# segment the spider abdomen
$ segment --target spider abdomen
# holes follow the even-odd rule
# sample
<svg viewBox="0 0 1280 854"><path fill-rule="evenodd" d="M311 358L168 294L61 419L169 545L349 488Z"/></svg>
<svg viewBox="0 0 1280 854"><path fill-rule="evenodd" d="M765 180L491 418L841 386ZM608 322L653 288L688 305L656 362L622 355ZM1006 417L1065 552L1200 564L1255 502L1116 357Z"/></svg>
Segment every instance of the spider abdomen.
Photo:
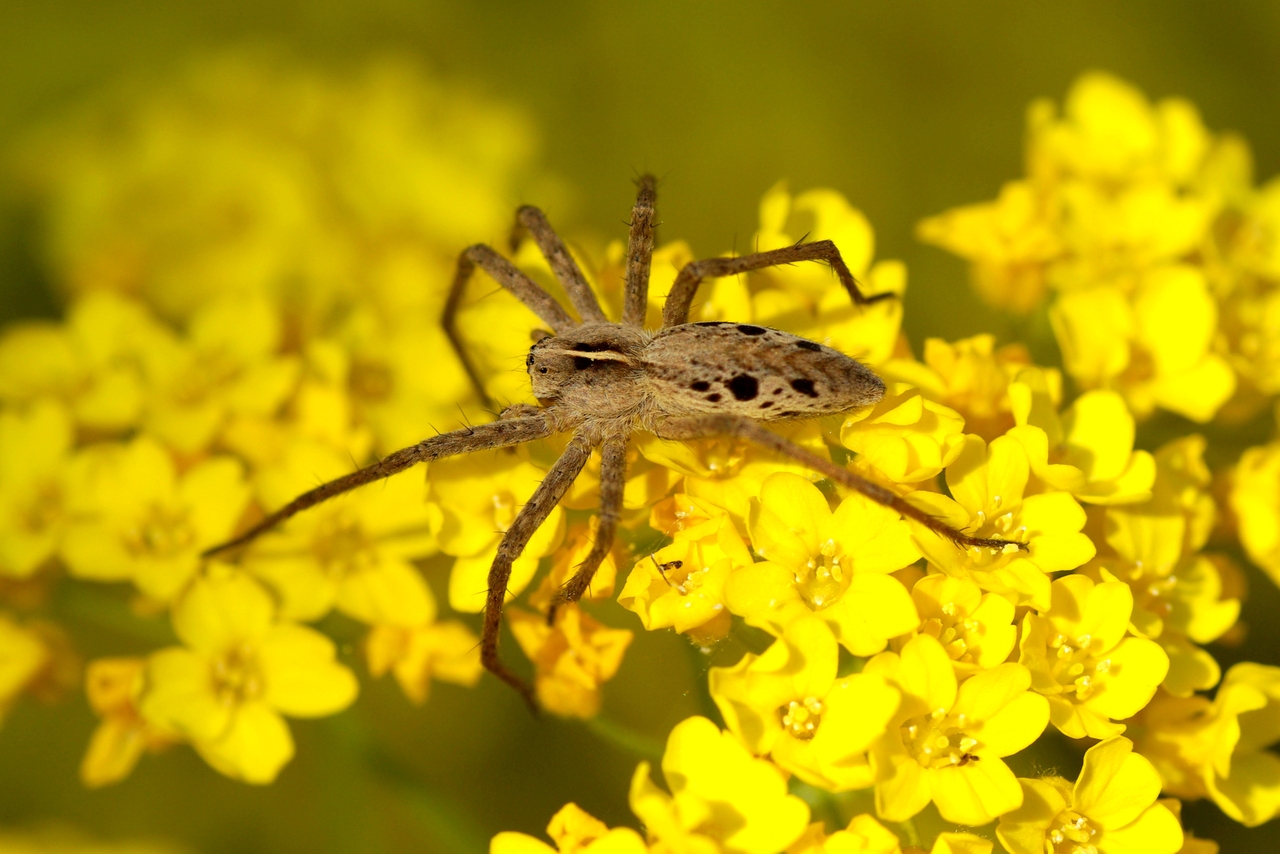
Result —
<svg viewBox="0 0 1280 854"><path fill-rule="evenodd" d="M884 393L884 382L863 364L831 348L785 332L749 324L714 322L685 324L661 331L645 346L640 359L655 404L670 417L712 413L729 413L764 421L838 413L877 402Z"/></svg>

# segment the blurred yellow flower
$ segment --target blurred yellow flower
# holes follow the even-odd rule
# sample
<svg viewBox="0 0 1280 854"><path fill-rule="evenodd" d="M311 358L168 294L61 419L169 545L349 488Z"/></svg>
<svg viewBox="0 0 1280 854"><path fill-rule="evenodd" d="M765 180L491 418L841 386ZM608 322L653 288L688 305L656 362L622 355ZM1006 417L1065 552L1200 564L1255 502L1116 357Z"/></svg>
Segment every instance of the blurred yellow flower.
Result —
<svg viewBox="0 0 1280 854"><path fill-rule="evenodd" d="M97 659L89 663L85 676L85 693L91 707L101 720L91 737L80 767L80 779L86 787L95 788L119 782L130 774L144 751L158 751L178 741L172 733L165 733L142 717L138 709L138 700L145 687L146 660L140 657Z"/></svg>
<svg viewBox="0 0 1280 854"><path fill-rule="evenodd" d="M170 454L147 434L127 444L95 445L80 452L72 462L68 482L69 508L72 518L66 529L61 553L74 577L99 581L131 581L147 596L166 602L176 596L198 571L201 551L228 538L249 500L249 491L239 461L225 456L207 458L180 474Z"/></svg>
<svg viewBox="0 0 1280 854"><path fill-rule="evenodd" d="M919 634L905 645L900 653L884 652L869 661L862 673L882 676L902 691L902 704L882 734L872 743L870 758L875 774L876 810L881 817L891 821L908 821L932 801L946 822L980 826L1020 805L1023 799L1016 779L1002 758L1026 748L1039 737L1049 722L1049 706L1043 697L1031 691L1031 673L1021 664L1005 663L977 674L958 684L951 660L937 639Z"/></svg>
<svg viewBox="0 0 1280 854"><path fill-rule="evenodd" d="M59 548L68 520L68 463L74 439L73 426L65 409L59 404L47 399L32 405L26 412L0 410L0 576L27 578L44 566Z"/></svg>
<svg viewBox="0 0 1280 854"><path fill-rule="evenodd" d="M375 625L371 630L364 645L370 673L377 678L390 670L407 697L417 705L426 703L431 678L470 687L478 681L483 672L479 651L479 640L473 632L459 621L429 622L416 626Z"/></svg>
<svg viewBox="0 0 1280 854"><path fill-rule="evenodd" d="M1133 606L1133 594L1125 583L1114 581L1097 584L1085 576L1074 574L1053 581L1051 607L1042 614L1029 613L1023 620L1019 662L1031 671L1033 689L1048 698L1051 722L1070 738L1108 738L1124 731L1124 725L1113 722L1130 717L1148 703L1169 669L1169 657L1154 641L1126 635Z"/></svg>
<svg viewBox="0 0 1280 854"><path fill-rule="evenodd" d="M920 390L902 383L892 383L880 401L871 407L856 411L846 417L840 433L841 444L859 455L858 461L894 483L917 483L933 478L956 459L963 445L963 418L954 411L925 397Z"/></svg>
<svg viewBox="0 0 1280 854"><path fill-rule="evenodd" d="M411 561L437 551L431 529L433 510L426 502L421 472L413 469L325 503L255 540L245 551L243 568L268 583L280 598L282 619L317 621L334 608L365 623L413 627L428 622L435 617L436 603L423 577ZM347 474L353 466L333 449L299 440L287 449L283 458L256 477L260 505L272 511L318 482Z"/></svg>
<svg viewBox="0 0 1280 854"><path fill-rule="evenodd" d="M557 844L554 849L539 840L524 834L509 832L498 833L491 841L489 854L647 854L649 849L637 832L629 828L609 828L573 803L569 803L553 816L547 828L547 835Z"/></svg>
<svg viewBox="0 0 1280 854"><path fill-rule="evenodd" d="M1267 445L1249 448L1243 453L1233 471L1230 498L1231 507L1237 519L1240 541L1251 560L1268 574L1275 583L1280 584L1280 442L1273 442Z"/></svg>
<svg viewBox="0 0 1280 854"><path fill-rule="evenodd" d="M359 687L352 672L336 661L334 642L311 628L276 620L275 608L267 592L243 573L218 571L196 582L175 605L172 613L174 630L185 646L168 647L147 656L145 689L139 707L148 724L187 740L213 768L230 777L259 785L272 782L294 753L294 742L281 714L297 717L322 717L341 711L354 701Z"/></svg>
<svg viewBox="0 0 1280 854"><path fill-rule="evenodd" d="M734 667L710 668L709 689L730 731L740 738L753 755L768 756L783 769L810 784L833 792L869 787L874 780L865 754L872 740L879 736L898 708L899 692L878 675L857 674L837 679L838 646L830 628L816 616L805 616L791 623L780 638L759 656L747 654Z"/></svg>
<svg viewBox="0 0 1280 854"><path fill-rule="evenodd" d="M0 611L0 722L20 694L31 686L52 659L52 653L39 634L13 620L9 615Z"/></svg>
<svg viewBox="0 0 1280 854"><path fill-rule="evenodd" d="M557 609L554 625L548 625L546 616L513 608L508 611L508 621L517 642L535 667L535 689L540 706L555 714L584 718L593 717L599 710L601 685L613 677L621 665L623 656L633 637L631 630L609 628L583 612L575 602Z"/></svg>
<svg viewBox="0 0 1280 854"><path fill-rule="evenodd" d="M1002 816L997 829L998 840L1013 854L1044 854L1051 851L1089 851L1101 854L1126 854L1137 851L1147 854L1173 854L1182 848L1183 836L1177 816L1158 800L1162 782L1151 762L1133 751L1130 740L1116 736L1093 746L1085 753L1083 769L1074 785L1059 777L1019 780L1024 793L1021 807Z"/></svg>
<svg viewBox="0 0 1280 854"><path fill-rule="evenodd" d="M692 717L678 724L669 735L661 769L672 794L665 793L651 782L649 762L640 763L631 781L630 807L643 824L656 854L713 854L721 850L730 854L772 854L786 848L803 833L810 815L805 802L787 793L786 776L770 763L753 757L731 733L722 732L706 718Z"/></svg>

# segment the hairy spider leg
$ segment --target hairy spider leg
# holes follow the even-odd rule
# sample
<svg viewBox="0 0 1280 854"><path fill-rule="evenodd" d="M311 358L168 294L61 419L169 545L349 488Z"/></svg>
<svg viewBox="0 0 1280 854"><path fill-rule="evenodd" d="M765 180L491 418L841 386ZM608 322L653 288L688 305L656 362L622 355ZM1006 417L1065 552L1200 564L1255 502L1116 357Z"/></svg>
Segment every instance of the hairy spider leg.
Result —
<svg viewBox="0 0 1280 854"><path fill-rule="evenodd" d="M478 265L496 281L531 310L558 335L578 325L562 306L535 282L492 248L484 244L474 244L460 254L450 292L442 314L441 323L463 367L482 402L489 407L493 405L467 352L457 327L457 319L467 283Z"/></svg>
<svg viewBox="0 0 1280 854"><path fill-rule="evenodd" d="M534 239L557 279L564 288L574 308L585 323L604 323L609 321L581 270L563 242L553 229L541 210L533 206L523 206L517 211L515 228L511 242L513 252L518 248L521 232L526 232Z"/></svg>
<svg viewBox="0 0 1280 854"><path fill-rule="evenodd" d="M668 419L657 424L657 435L662 439L683 440L720 436L739 438L793 459L839 484L899 513L964 548L973 547L1001 550L1012 544L1022 550L1027 545L1002 539L975 537L961 532L909 502L895 493L803 448L772 432L750 419L732 415L709 415Z"/></svg>
<svg viewBox="0 0 1280 854"><path fill-rule="evenodd" d="M650 173L640 176L638 194L631 216L628 243L622 324L643 329L647 312L648 290L654 241L656 190L656 179Z"/></svg>
<svg viewBox="0 0 1280 854"><path fill-rule="evenodd" d="M627 463L626 456L629 433L607 437L601 446L600 503L596 535L591 549L575 573L560 589L550 603L547 616L547 625L554 625L556 612L561 605L580 600L589 588L591 581L613 544L623 502Z"/></svg>
<svg viewBox="0 0 1280 854"><path fill-rule="evenodd" d="M555 432L550 419L541 414L526 415L444 433L391 453L378 462L320 485L300 495L287 504L267 516L245 532L233 539L205 550L203 556L210 557L249 542L300 512L324 501L368 483L388 477L419 463L476 451L501 448L548 437Z"/></svg>
<svg viewBox="0 0 1280 854"><path fill-rule="evenodd" d="M856 305L865 305L895 297L891 292L867 296L862 293L857 281L843 260L836 245L829 239L735 257L721 257L699 260L686 264L677 276L664 304L663 313L663 329L687 323L692 300L703 278L715 278L739 274L800 261L827 261Z"/></svg>
<svg viewBox="0 0 1280 854"><path fill-rule="evenodd" d="M521 554L532 536L557 505L589 459L592 448L591 440L583 430L573 436L563 453L516 517L502 538L488 576L488 586L481 640L481 657L484 667L521 693L536 714L538 708L532 688L500 660L498 652L502 614L514 560Z"/></svg>

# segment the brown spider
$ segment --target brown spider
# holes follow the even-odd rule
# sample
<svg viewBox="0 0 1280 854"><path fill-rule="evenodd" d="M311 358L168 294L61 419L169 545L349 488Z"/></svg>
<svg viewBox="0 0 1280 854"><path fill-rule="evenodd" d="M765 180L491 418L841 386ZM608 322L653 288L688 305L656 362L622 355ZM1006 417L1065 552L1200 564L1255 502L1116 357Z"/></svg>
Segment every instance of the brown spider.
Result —
<svg viewBox="0 0 1280 854"><path fill-rule="evenodd" d="M640 429L672 441L731 435L796 460L845 487L893 509L963 547L1004 548L1008 541L971 536L952 528L888 490L763 428L760 423L835 414L874 403L883 396L885 385L868 367L836 350L781 331L731 322L687 323L691 302L700 281L801 261L827 261L856 305L866 305L891 295L864 296L833 242L825 240L737 257L720 257L691 262L680 271L664 304L662 328L654 333L643 329L653 244L655 179L643 175L630 224L622 322L608 320L581 271L540 210L526 205L517 211L517 229L527 231L538 245L582 321L577 321L539 285L488 245L476 244L462 252L441 321L481 399L488 398L458 334L456 319L466 285L477 264L554 330L532 346L525 363L539 407L521 404L506 409L495 422L438 435L392 453L379 462L307 491L232 540L207 550L207 556L244 544L301 511L327 499L425 461L528 442L571 430L574 436L502 538L489 574L481 644L483 666L521 693L536 708L532 689L498 658L500 620L513 563L586 464L594 448L601 451L599 526L592 550L551 604L548 620L553 621L557 606L581 599L613 541L623 498L627 444L632 433Z"/></svg>

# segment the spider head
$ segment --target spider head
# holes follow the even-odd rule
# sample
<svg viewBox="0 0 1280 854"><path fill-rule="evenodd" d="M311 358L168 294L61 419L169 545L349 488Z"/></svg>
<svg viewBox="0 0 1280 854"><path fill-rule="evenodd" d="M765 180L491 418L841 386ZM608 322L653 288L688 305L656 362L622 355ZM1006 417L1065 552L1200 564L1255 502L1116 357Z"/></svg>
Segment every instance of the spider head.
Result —
<svg viewBox="0 0 1280 854"><path fill-rule="evenodd" d="M616 406L621 386L630 383L637 372L636 358L644 343L641 333L615 324L592 324L574 328L560 335L543 337L531 347L526 358L526 367L535 397L545 406L557 402L594 414L609 414Z"/></svg>

